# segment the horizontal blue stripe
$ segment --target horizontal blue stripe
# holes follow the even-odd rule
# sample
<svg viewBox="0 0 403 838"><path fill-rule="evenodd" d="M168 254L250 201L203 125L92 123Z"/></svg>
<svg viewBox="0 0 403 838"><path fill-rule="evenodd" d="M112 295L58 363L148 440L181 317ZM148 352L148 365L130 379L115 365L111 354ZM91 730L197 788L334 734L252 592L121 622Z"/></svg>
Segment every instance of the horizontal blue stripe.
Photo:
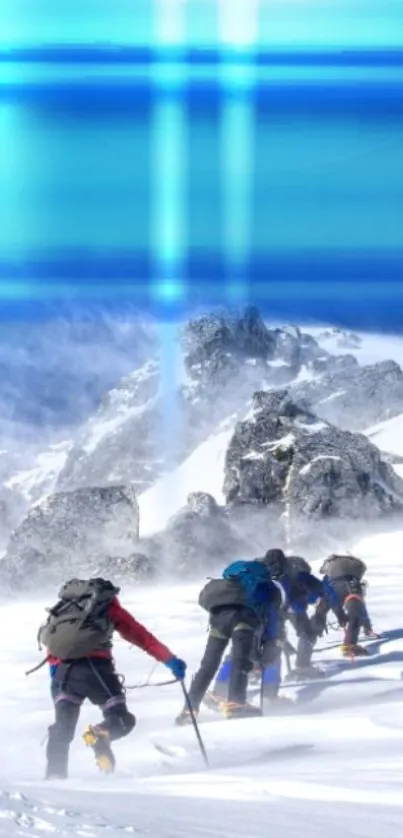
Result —
<svg viewBox="0 0 403 838"><path fill-rule="evenodd" d="M66 306L69 311L73 305L76 312L85 311L89 304L114 313L136 310L164 320L175 320L188 316L196 310L237 303L243 304L247 302L257 305L267 319L285 322L328 322L349 328L374 331L381 330L403 332L403 252L398 267L397 260L355 261L355 270L350 269L344 277L339 274L336 280L331 272L332 262L323 260L320 265L307 259L291 266L283 265L283 271L277 269L270 282L267 278L273 265L266 264L267 275L263 278L263 263L260 276L238 277L240 293L234 295L229 272L211 269L208 279L188 275L187 292L182 299L165 302L152 292L152 283L144 277L113 277L110 263L111 276L109 280L93 276L91 283L84 265L74 279L57 281L55 276L48 277L48 282L38 276L38 265L25 266L31 275L31 281L12 280L9 273L7 285L0 279L0 321L18 320L31 322L50 315L49 311L61 314ZM0 268L3 277L3 263Z"/></svg>
<svg viewBox="0 0 403 838"><path fill-rule="evenodd" d="M242 266L231 265L220 252L213 253L194 252L184 258L182 264L173 270L173 275L181 275L185 282L211 286L244 279L256 285L277 285L288 282L322 286L350 282L353 288L366 283L400 283L403 297L403 233L402 229L402 248L396 251L346 251L334 250L270 254L255 256ZM56 288L58 282L68 281L77 288L83 284L107 286L111 282L132 283L146 290L153 278L158 277L158 267L149 252L104 253L51 251L47 254L38 254L26 259L0 259L0 287L19 280L52 282Z"/></svg>
<svg viewBox="0 0 403 838"><path fill-rule="evenodd" d="M373 286L368 286L360 296L343 294L320 297L307 287L299 296L293 289L284 288L284 293L271 296L262 292L262 287L251 286L238 301L242 303L251 303L258 306L263 316L270 320L291 323L326 322L357 330L386 331L403 334L403 289L385 282L383 298L371 293ZM77 314L87 311L89 303L99 306L101 312L120 313L134 310L164 320L176 321L203 309L234 304L234 297L222 287L211 288L195 287L191 295L173 305L164 305L153 300L150 295L140 294L136 288L116 286L113 294L98 293L79 297L72 289L65 288L63 294L50 293L39 298L23 297L19 299L3 299L0 292L0 321L7 322L18 320L32 322L42 319L52 305L57 305L56 317L64 307L69 308L73 305Z"/></svg>
<svg viewBox="0 0 403 838"><path fill-rule="evenodd" d="M403 113L403 84L361 83L333 83L255 84L249 91L235 85L225 87L218 81L185 81L174 86L144 78L142 79L95 83L81 80L76 84L63 82L0 84L0 101L48 103L62 106L66 104L84 104L93 110L111 107L134 110L138 107L153 104L157 98L178 100L190 106L219 104L223 99L246 100L258 106L272 106L281 112L297 107L320 107L321 111L333 111L336 107L343 112L355 111L358 105L375 109L377 113Z"/></svg>
<svg viewBox="0 0 403 838"><path fill-rule="evenodd" d="M8 49L0 48L0 62L68 64L95 64L128 65L177 63L183 65L203 65L213 67L222 65L247 66L290 66L393 67L403 66L403 48L369 49L350 49L334 46L328 50L318 49L301 50L257 48L236 50L229 48L169 47L153 46L122 46L87 44L82 45L64 44L53 45L17 46Z"/></svg>

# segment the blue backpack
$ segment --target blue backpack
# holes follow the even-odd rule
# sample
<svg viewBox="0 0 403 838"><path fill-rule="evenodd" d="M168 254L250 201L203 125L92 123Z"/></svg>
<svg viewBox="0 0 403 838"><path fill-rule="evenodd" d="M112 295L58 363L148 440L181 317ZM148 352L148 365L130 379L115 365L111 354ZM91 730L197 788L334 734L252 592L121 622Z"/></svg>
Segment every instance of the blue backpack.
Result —
<svg viewBox="0 0 403 838"><path fill-rule="evenodd" d="M269 599L271 587L271 577L268 568L259 560L240 560L232 563L225 569L222 575L223 579L235 581L240 584L243 590L245 599L245 605L251 608L255 609L263 605L267 605Z"/></svg>

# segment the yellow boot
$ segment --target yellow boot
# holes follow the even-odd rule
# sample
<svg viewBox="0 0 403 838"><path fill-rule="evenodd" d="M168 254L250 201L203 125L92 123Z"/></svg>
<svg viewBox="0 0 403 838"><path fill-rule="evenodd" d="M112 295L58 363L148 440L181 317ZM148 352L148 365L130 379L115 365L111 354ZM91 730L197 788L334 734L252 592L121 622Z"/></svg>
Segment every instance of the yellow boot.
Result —
<svg viewBox="0 0 403 838"><path fill-rule="evenodd" d="M221 712L222 708L226 703L224 698L213 691L208 691L203 698L203 702L207 708L216 712Z"/></svg>
<svg viewBox="0 0 403 838"><path fill-rule="evenodd" d="M359 644L355 644L351 643L352 644L342 644L340 648L341 648L341 653L344 657L348 657L352 659L359 656L369 656L369 651Z"/></svg>
<svg viewBox="0 0 403 838"><path fill-rule="evenodd" d="M94 726L88 726L83 735L83 739L87 747L91 747L94 753L97 766L102 771L108 774L113 772L115 768L115 758L110 745L110 737L108 731L103 728L99 725Z"/></svg>
<svg viewBox="0 0 403 838"><path fill-rule="evenodd" d="M222 711L225 718L230 719L260 717L262 716L262 711L257 707L246 702L245 703L231 702L226 702L222 704Z"/></svg>
<svg viewBox="0 0 403 838"><path fill-rule="evenodd" d="M181 712L175 719L175 725L180 726L184 726L188 724L192 724L192 717L189 710L186 706ZM196 718L198 714L198 710L193 710L194 715Z"/></svg>

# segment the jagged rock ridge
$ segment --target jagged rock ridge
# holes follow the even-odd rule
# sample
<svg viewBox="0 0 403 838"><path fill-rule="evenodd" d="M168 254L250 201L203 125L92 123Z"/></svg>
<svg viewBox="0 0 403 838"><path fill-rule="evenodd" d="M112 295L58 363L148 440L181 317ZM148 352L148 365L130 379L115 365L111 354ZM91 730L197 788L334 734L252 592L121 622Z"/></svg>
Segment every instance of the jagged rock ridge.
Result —
<svg viewBox="0 0 403 838"><path fill-rule="evenodd" d="M279 386L291 381L303 371L309 376L320 370L343 366L343 358L337 358L321 348L311 336L302 334L298 328L268 329L255 308L249 307L239 314L219 314L203 315L188 322L181 333L181 354L177 346L177 369L182 368L176 380L165 382L161 376L165 365L157 358L135 371L106 395L99 410L82 429L59 477L57 488L63 490L89 485L104 485L131 482L140 493L153 483L167 466L172 469L187 457L191 451L216 429L217 425L231 415L241 415L254 390Z"/></svg>
<svg viewBox="0 0 403 838"><path fill-rule="evenodd" d="M100 488L89 488L50 495L32 508L27 516L12 534L5 555L0 564L0 578L4 586L15 589L36 589L38 585L60 585L65 577L79 575L85 571L88 575L95 574L100 566L110 559L111 570L113 557L129 559L137 547L139 531L139 515L136 495L132 487L118 486Z"/></svg>

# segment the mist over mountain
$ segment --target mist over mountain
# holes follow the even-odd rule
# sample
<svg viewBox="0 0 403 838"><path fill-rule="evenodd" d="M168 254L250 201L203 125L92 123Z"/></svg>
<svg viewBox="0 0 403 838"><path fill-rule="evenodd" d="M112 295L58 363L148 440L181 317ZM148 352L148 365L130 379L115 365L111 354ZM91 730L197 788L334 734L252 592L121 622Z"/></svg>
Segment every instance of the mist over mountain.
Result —
<svg viewBox="0 0 403 838"><path fill-rule="evenodd" d="M73 428L85 420L98 405L103 394L123 376L150 356L156 340L155 324L129 306L114 311L106 305L62 303L47 304L34 311L30 319L16 317L2 320L0 331L0 425L9 435L35 437L58 432L66 428Z"/></svg>
<svg viewBox="0 0 403 838"><path fill-rule="evenodd" d="M4 372L0 388L4 445L0 457L3 559L0 568L4 584L17 580L19 588L35 586L39 577L58 580L69 566L72 573L97 572L102 565L131 579L181 573L191 576L233 556L257 553L271 540L311 552L336 543L342 520L344 531L377 525L385 518L394 519L403 510L402 452L376 442L379 429L403 415L403 372L398 362L379 353L365 358L365 339L350 331L267 324L256 307L202 311L181 323L157 323L131 309L110 311L98 308L53 312L28 324L7 324L1 336L0 351ZM135 524L126 534L126 497L132 498Z"/></svg>

